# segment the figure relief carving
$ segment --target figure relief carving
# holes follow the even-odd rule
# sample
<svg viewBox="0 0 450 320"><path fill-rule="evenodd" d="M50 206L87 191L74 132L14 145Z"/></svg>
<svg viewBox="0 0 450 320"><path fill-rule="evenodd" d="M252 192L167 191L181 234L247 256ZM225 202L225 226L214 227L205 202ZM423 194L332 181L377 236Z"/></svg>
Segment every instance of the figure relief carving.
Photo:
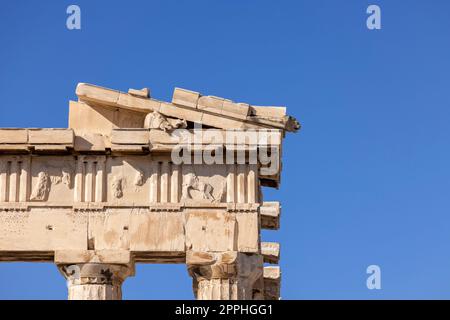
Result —
<svg viewBox="0 0 450 320"><path fill-rule="evenodd" d="M114 177L112 181L112 188L114 197L118 199L123 197L123 178L115 177Z"/></svg>
<svg viewBox="0 0 450 320"><path fill-rule="evenodd" d="M113 197L117 199L123 198L128 192L128 195L134 191L135 193L139 193L144 185L146 181L146 177L145 172L137 168L134 168L134 172L118 173L111 178L111 188Z"/></svg>
<svg viewBox="0 0 450 320"><path fill-rule="evenodd" d="M184 176L182 187L182 199L193 199L190 193L190 189L195 190L200 192L202 196L202 199L211 201L212 202L216 201L213 195L213 191L214 189L212 185L208 183L202 181L193 173L189 173ZM220 199L216 200L220 202Z"/></svg>
<svg viewBox="0 0 450 320"><path fill-rule="evenodd" d="M170 120L158 112L157 111L153 111L146 116L144 123L144 128L161 130L165 132L170 132L178 128L186 128L187 124L186 120L176 119L170 119Z"/></svg>
<svg viewBox="0 0 450 320"><path fill-rule="evenodd" d="M30 198L30 200L35 201L42 201L47 200L50 189L51 181L49 176L46 172L42 171L38 173L38 181L37 183L33 188Z"/></svg>
<svg viewBox="0 0 450 320"><path fill-rule="evenodd" d="M30 197L30 201L47 201L51 190L52 185L57 185L61 183L66 186L70 189L72 188L72 181L73 169L68 167L64 167L62 168L54 166L44 166L38 174L38 180L32 189Z"/></svg>

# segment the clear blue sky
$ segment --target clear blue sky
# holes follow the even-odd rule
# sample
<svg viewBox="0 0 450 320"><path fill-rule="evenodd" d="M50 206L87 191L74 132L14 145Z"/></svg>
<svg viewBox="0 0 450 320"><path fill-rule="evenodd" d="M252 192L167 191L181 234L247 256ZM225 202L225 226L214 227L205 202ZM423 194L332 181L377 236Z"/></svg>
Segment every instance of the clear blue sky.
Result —
<svg viewBox="0 0 450 320"><path fill-rule="evenodd" d="M283 299L309 299L450 298L450 82L450 2L446 0L420 1L355 0L265 1L261 0L169 1L2 1L0 13L0 127L67 127L68 99L74 99L77 82L87 82L125 91L129 88L150 87L155 98L169 101L175 86L258 105L287 105L289 113L301 121L303 128L298 134L289 134L285 140L282 184L279 190L265 189L265 200L281 200L283 210L280 231L263 231L263 240L282 242L282 295ZM0 298L66 299L65 281L53 264L15 264L0 264ZM135 278L129 278L124 285L124 299L192 299L191 282L184 265L139 265ZM79 32L66 30L66 7L73 2L82 8L82 28ZM366 7L377 3L382 9L382 30L370 32L366 27ZM366 289L366 267L372 264L380 265L382 273L382 290Z"/></svg>

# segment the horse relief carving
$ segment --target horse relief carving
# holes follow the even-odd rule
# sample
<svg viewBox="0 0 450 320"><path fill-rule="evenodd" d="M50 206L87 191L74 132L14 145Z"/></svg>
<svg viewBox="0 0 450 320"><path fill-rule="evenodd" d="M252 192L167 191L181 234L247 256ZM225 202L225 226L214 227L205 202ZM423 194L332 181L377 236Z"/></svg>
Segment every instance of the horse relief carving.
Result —
<svg viewBox="0 0 450 320"><path fill-rule="evenodd" d="M200 192L202 199L211 201L212 202L216 200L213 195L213 191L214 189L212 185L208 183L202 181L193 173L189 173L184 176L182 187L182 199L193 199L190 193L190 189L195 190ZM220 201L220 199L217 200Z"/></svg>

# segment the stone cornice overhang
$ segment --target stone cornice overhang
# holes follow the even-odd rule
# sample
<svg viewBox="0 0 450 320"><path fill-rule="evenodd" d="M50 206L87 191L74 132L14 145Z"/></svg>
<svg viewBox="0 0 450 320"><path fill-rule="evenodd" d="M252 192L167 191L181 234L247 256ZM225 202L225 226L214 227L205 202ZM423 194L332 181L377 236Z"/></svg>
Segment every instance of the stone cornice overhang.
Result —
<svg viewBox="0 0 450 320"><path fill-rule="evenodd" d="M255 106L244 103L236 103L230 100L213 96L202 96L200 93L184 89L176 88L173 95L172 103L165 102L154 99L148 96L140 96L130 93L125 93L120 91L84 83L79 83L76 90L76 93L80 101L88 103L125 109L138 112L147 113L156 111L168 117L180 118L195 123L201 123L208 126L223 129L259 129L264 128L295 132L301 128L300 124L294 117L286 115L286 107L267 107ZM136 91L131 88L130 92Z"/></svg>
<svg viewBox="0 0 450 320"><path fill-rule="evenodd" d="M15 128L0 128L0 154L27 154L31 153L56 154L66 153L70 154L79 153L93 154L94 153L107 154L115 151L123 153L145 154L150 153L170 153L175 147L188 145L193 150L207 146L222 147L227 149L248 151L267 146L277 148L281 147L281 130L262 130L264 134L270 136L269 143L260 142L254 143L245 142L238 145L226 142L227 131L218 129L208 129L208 131L215 131L223 137L223 143L215 143L215 140L206 136L199 142L194 141L195 130L188 130L192 136L191 143L187 144L170 134L159 130L145 129L129 129L123 128L113 129L110 136L98 134L76 135L72 129L53 129ZM250 132L255 132L255 130L233 130L232 133L237 136Z"/></svg>

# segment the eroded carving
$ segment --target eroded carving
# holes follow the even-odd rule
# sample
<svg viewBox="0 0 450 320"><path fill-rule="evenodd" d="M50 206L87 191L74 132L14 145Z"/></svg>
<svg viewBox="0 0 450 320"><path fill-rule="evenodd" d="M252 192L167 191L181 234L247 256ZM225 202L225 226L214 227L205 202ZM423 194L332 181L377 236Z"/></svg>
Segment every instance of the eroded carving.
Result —
<svg viewBox="0 0 450 320"><path fill-rule="evenodd" d="M51 181L49 176L46 172L42 171L38 173L38 181L37 183L33 188L30 198L30 200L35 201L43 201L47 199L50 191L50 187Z"/></svg>
<svg viewBox="0 0 450 320"><path fill-rule="evenodd" d="M175 130L173 129L182 128L186 128L187 124L186 120L176 119L170 119L170 120L158 112L155 111L148 114L145 119L144 126L145 128L152 129L163 130L161 131L168 132Z"/></svg>
<svg viewBox="0 0 450 320"><path fill-rule="evenodd" d="M52 181L50 182L56 185L60 183L62 183L68 187L70 190L72 187L72 174L73 174L70 169L64 168L62 170L62 174L57 176L51 176L50 180Z"/></svg>
<svg viewBox="0 0 450 320"><path fill-rule="evenodd" d="M118 177L114 177L112 181L112 188L114 197L120 199L118 198L122 198L123 194L123 178Z"/></svg>
<svg viewBox="0 0 450 320"><path fill-rule="evenodd" d="M145 179L144 175L142 171L138 170L135 177L134 181L134 185L139 187L143 185L144 185L145 181Z"/></svg>
<svg viewBox="0 0 450 320"><path fill-rule="evenodd" d="M73 169L70 164L66 162L62 166L47 164L43 166L40 166L37 181L33 187L30 197L30 201L48 201L53 186L61 184L65 185L69 189L73 189Z"/></svg>

